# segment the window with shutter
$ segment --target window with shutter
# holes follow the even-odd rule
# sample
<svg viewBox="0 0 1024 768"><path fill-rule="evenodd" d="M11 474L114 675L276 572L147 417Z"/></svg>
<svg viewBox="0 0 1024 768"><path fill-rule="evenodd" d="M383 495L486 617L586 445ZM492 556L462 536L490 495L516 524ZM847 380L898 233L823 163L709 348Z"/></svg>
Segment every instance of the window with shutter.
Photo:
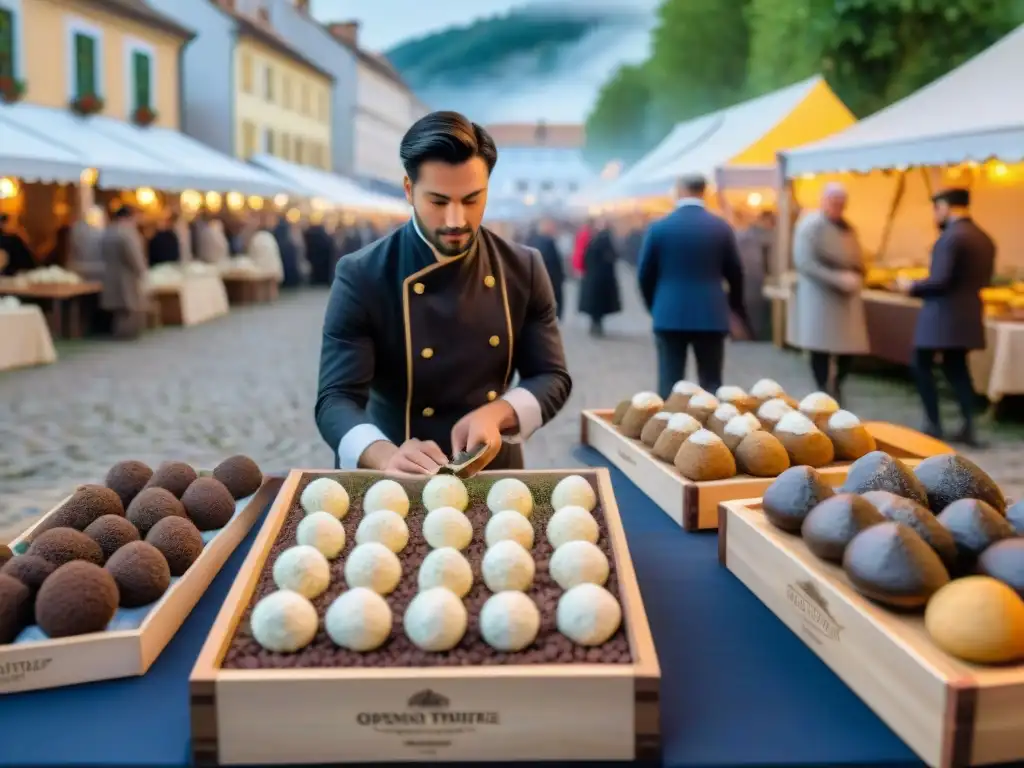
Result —
<svg viewBox="0 0 1024 768"><path fill-rule="evenodd" d="M15 20L13 12L0 6L0 78L14 78L16 74L16 62L15 57L16 53L15 40Z"/></svg>
<svg viewBox="0 0 1024 768"><path fill-rule="evenodd" d="M75 98L81 98L85 96L99 96L98 85L96 51L97 43L95 38L85 33L77 32L74 35L75 76Z"/></svg>
<svg viewBox="0 0 1024 768"><path fill-rule="evenodd" d="M135 50L132 55L133 81L134 85L133 102L135 110L153 108L151 91L152 83L152 60L149 54Z"/></svg>

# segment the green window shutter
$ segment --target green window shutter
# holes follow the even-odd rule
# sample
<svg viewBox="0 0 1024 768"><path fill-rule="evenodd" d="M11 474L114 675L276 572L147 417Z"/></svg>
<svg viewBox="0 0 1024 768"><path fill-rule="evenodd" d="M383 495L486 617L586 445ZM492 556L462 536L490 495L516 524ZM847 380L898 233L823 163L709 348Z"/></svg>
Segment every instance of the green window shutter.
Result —
<svg viewBox="0 0 1024 768"><path fill-rule="evenodd" d="M5 8L0 8L0 77L15 78L16 70L15 21L13 12Z"/></svg>
<svg viewBox="0 0 1024 768"><path fill-rule="evenodd" d="M151 58L148 54L136 51L132 56L134 91L133 96L135 110L143 108L152 109L151 80L152 71L151 64Z"/></svg>
<svg viewBox="0 0 1024 768"><path fill-rule="evenodd" d="M86 34L80 33L75 33L74 38L75 72L75 95L79 98L89 95L99 96L97 85L96 58L96 42L94 38Z"/></svg>

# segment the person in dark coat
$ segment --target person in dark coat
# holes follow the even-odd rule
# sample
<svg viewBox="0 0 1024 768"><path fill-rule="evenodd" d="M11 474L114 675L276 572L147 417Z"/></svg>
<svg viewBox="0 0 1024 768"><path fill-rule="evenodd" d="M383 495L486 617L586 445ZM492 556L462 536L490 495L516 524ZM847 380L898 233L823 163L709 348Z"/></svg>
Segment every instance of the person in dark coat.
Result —
<svg viewBox="0 0 1024 768"><path fill-rule="evenodd" d="M905 286L908 293L924 301L916 323L914 370L918 390L925 412L925 433L942 438L938 395L933 373L935 358L941 354L943 371L956 397L963 419L962 428L951 440L975 447L979 446L973 420L974 391L967 360L969 351L984 349L986 344L983 308L980 291L992 282L996 253L995 243L969 216L969 190L954 188L939 193L933 198L935 219L941 233L932 250L929 278Z"/></svg>
<svg viewBox="0 0 1024 768"><path fill-rule="evenodd" d="M291 225L284 216L279 216L277 222L272 231L278 244L284 275L282 287L289 288L300 286L301 278L299 267L299 253L291 233Z"/></svg>
<svg viewBox="0 0 1024 768"><path fill-rule="evenodd" d="M553 288L557 309L557 315L560 321L563 314L563 292L565 273L563 259L554 238L556 227L554 221L548 218L543 218L528 237L525 244L539 251L541 255Z"/></svg>
<svg viewBox="0 0 1024 768"><path fill-rule="evenodd" d="M579 311L591 318L591 335L597 337L604 336L604 317L621 312L621 301L616 269L617 254L611 229L605 221L598 221L593 228L593 233L583 253L584 268L580 283Z"/></svg>
<svg viewBox="0 0 1024 768"><path fill-rule="evenodd" d="M333 276L331 270L336 261L334 257L334 241L322 223L318 222L307 227L304 234L307 258L310 264L310 282L314 285L330 286Z"/></svg>
<svg viewBox="0 0 1024 768"><path fill-rule="evenodd" d="M658 359L658 387L660 395L667 400L676 381L684 379L689 348L694 349L699 385L713 393L722 385L725 340L733 317L749 332L750 325L743 301L744 276L735 233L725 220L707 211L704 202L706 180L696 175L682 180L677 185L678 202L675 211L650 226L641 249L637 270L641 294L652 316Z"/></svg>
<svg viewBox="0 0 1024 768"><path fill-rule="evenodd" d="M158 228L148 243L148 262L150 267L165 263L179 263L181 258L179 237L173 227L173 217L169 214L165 214L159 222Z"/></svg>
<svg viewBox="0 0 1024 768"><path fill-rule="evenodd" d="M6 252L6 259L0 258L0 275L7 276L13 276L23 272L35 269L37 265L30 249L23 238L15 231L14 222L7 214L0 213L0 251Z"/></svg>

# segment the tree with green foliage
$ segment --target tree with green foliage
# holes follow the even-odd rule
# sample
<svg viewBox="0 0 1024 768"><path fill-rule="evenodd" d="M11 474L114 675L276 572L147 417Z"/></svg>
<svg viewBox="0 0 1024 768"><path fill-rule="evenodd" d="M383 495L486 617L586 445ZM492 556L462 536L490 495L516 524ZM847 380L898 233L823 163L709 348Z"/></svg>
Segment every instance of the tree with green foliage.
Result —
<svg viewBox="0 0 1024 768"><path fill-rule="evenodd" d="M613 158L629 163L639 158L650 146L648 131L649 123L650 93L647 74L643 66L627 65L620 68L601 89L586 124L587 138L586 155L587 161L597 168Z"/></svg>
<svg viewBox="0 0 1024 768"><path fill-rule="evenodd" d="M755 97L801 81L821 72L827 38L831 31L831 14L836 0L750 0L746 15L750 36L745 89L745 96Z"/></svg>

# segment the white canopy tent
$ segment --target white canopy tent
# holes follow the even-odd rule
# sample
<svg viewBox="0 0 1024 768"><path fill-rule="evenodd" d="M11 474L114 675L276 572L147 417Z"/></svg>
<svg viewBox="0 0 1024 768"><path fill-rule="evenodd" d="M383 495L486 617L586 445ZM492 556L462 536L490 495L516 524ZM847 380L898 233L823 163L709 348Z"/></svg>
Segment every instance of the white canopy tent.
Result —
<svg viewBox="0 0 1024 768"><path fill-rule="evenodd" d="M866 172L874 169L912 166L943 166L972 161L983 161L993 157L1012 163L1024 160L1024 88L1021 84L1021 75L1024 71L1024 29L1023 25L997 43L938 80L841 132L820 141L781 153L787 175L844 171Z"/></svg>
<svg viewBox="0 0 1024 768"><path fill-rule="evenodd" d="M65 183L77 183L86 167L73 152L47 141L36 134L15 124L8 123L0 119L0 176L13 176L35 181Z"/></svg>

